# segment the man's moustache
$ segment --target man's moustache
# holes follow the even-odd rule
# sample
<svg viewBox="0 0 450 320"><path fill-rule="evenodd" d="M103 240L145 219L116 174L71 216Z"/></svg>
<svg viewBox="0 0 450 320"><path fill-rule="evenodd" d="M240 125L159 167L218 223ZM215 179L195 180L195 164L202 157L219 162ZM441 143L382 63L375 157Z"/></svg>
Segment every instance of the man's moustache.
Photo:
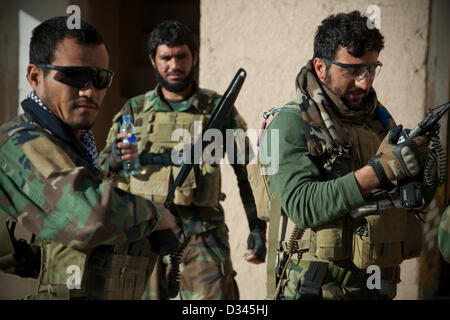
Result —
<svg viewBox="0 0 450 320"><path fill-rule="evenodd" d="M347 91L347 93L352 94L356 94L365 93L365 91L361 89L357 88L359 89L351 89Z"/></svg>
<svg viewBox="0 0 450 320"><path fill-rule="evenodd" d="M74 107L77 108L83 105L88 105L93 107L97 109L99 109L99 104L96 102L92 100L83 100L81 101L77 101L74 103Z"/></svg>
<svg viewBox="0 0 450 320"><path fill-rule="evenodd" d="M184 72L180 71L170 71L172 72L168 72L166 75L166 76L177 75L184 75Z"/></svg>

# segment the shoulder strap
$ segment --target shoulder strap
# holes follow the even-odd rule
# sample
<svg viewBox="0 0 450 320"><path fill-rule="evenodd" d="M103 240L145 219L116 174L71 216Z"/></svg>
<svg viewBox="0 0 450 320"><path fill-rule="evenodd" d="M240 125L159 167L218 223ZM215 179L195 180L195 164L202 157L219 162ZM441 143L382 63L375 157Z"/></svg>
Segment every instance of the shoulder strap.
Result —
<svg viewBox="0 0 450 320"><path fill-rule="evenodd" d="M268 239L267 262L267 272L266 299L274 299L274 296L276 288L276 264L278 245L278 237L281 214L281 206L280 202L278 198L275 194L272 194L271 203L270 217L270 221L268 229Z"/></svg>
<svg viewBox="0 0 450 320"><path fill-rule="evenodd" d="M279 198L272 192L270 203L270 220L268 232L267 273L267 284L266 299L276 299L275 295L276 289L276 260L278 256L277 252L280 244L286 234L287 224L288 220L286 215L282 213L281 204ZM276 114L286 108L291 108L293 103L288 103L280 107L274 107L263 113L264 121L261 127L261 130L258 139L258 144L266 127L268 118L271 116L276 116ZM278 238L280 230L280 221L282 217L283 219L281 233L282 240L280 242Z"/></svg>

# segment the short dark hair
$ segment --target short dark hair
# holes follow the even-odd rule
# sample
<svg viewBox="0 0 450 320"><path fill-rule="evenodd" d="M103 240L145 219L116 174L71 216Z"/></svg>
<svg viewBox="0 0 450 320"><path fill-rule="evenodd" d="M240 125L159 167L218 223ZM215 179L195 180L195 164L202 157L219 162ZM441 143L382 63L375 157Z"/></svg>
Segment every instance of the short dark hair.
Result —
<svg viewBox="0 0 450 320"><path fill-rule="evenodd" d="M104 44L108 52L108 45L96 28L83 20L80 21L80 29L69 29L67 26L67 21L68 17L60 16L46 20L33 29L29 49L29 64L51 64L54 59L54 55L56 48L56 46L66 38L73 38L80 44L88 44L97 45Z"/></svg>
<svg viewBox="0 0 450 320"><path fill-rule="evenodd" d="M384 48L384 38L378 29L374 27L369 28L367 23L368 18L364 16L358 11L353 11L349 13L340 13L336 15L332 15L323 20L317 30L314 40L314 57L322 58L335 59L339 46L346 48L351 55L355 57L360 57L369 51L377 51L378 53Z"/></svg>
<svg viewBox="0 0 450 320"><path fill-rule="evenodd" d="M164 44L170 47L177 46L187 45L189 48L193 56L198 53L198 45L197 40L194 34L189 27L185 25L178 21L172 20L166 20L157 25L151 33L147 44L149 52L153 59L155 58L156 54L157 48L160 44Z"/></svg>

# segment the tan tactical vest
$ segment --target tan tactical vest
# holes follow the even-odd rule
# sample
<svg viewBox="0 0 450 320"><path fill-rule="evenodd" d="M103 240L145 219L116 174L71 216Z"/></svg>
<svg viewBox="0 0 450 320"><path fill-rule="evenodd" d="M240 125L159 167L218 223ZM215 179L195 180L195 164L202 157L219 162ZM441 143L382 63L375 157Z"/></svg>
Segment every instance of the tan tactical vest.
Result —
<svg viewBox="0 0 450 320"><path fill-rule="evenodd" d="M186 112L156 112L151 109L143 115L143 125L136 129L141 138L138 144L139 154L159 155L164 154L171 160L173 147L177 150L183 149L183 141L174 130L183 129L190 135L190 139L184 141L187 144L192 144L201 133L202 126L209 119L208 112L208 106L199 106L203 114L194 114ZM220 166L203 163L194 167L183 185L176 190L174 198L174 204L187 206L192 204L202 207L212 207L218 204L218 200L223 200L223 196L220 192L221 184ZM164 201L173 182L182 166L149 164L141 162L142 174L130 177L129 192L143 196L153 201L160 202ZM197 127L193 123L197 121ZM194 133L194 129L200 131Z"/></svg>
<svg viewBox="0 0 450 320"><path fill-rule="evenodd" d="M39 276L36 280L14 276L14 261L10 259L9 268L3 273L0 269L0 283L4 279L14 285L27 283L27 290L17 290L17 294L9 298L49 299L70 299L77 298L100 299L141 299L147 281L156 260L156 255L151 253L149 244L147 239L142 239L129 245L115 246L101 246L88 250L81 251L69 248L53 240L45 240L34 237L34 245L39 246L41 255ZM38 169L39 166L37 162L52 163L54 170L61 170L75 167L74 161L68 157L66 152L68 147L53 136L48 135L43 139L39 138L29 142L37 141L41 148L32 148L36 151L49 148L42 148L43 144L48 144L52 153L34 154L32 160ZM9 234L2 232L0 227L0 240L5 238L12 244L14 239L8 239ZM24 232L25 236L14 234L15 239L19 236L28 241L31 237L30 233ZM4 252L0 252L0 261L2 257L10 258L11 254ZM30 295L30 288L37 288L37 292ZM20 296L20 292L28 292L28 297ZM70 157L78 157L75 153L71 152ZM30 280L37 283L29 284ZM48 176L50 172L42 173ZM9 250L15 250L11 245ZM6 213L0 213L5 217Z"/></svg>
<svg viewBox="0 0 450 320"><path fill-rule="evenodd" d="M403 209L393 209L384 211L379 214L356 220L347 215L328 224L311 230L310 239L309 253L320 259L337 262L349 259L358 269L365 269L372 264L381 267L391 267L399 265L403 260L419 256L422 246L422 235L420 221L412 214ZM365 125L360 124L344 123L345 128L349 135L353 144L351 155L351 159L336 164L332 172L336 173L335 178L360 168L367 164L368 160L375 155L382 138L378 136L369 128Z"/></svg>
<svg viewBox="0 0 450 320"><path fill-rule="evenodd" d="M419 256L422 246L422 234L420 222L414 215L402 209L395 209L382 212L378 214L355 220L348 215L322 226L312 229L307 229L303 238L299 243L299 248L308 251L303 254L303 259L338 263L351 261L356 268L365 269L371 265L377 265L382 268L396 266L406 259ZM284 244L279 242L279 232L281 207L278 197L270 192L269 180L260 164L249 165L249 178L255 198L259 218L266 221L270 221L268 235L269 241L268 274L274 274L275 262L271 255L276 257L276 250L282 250ZM362 124L344 123L345 128L350 136L353 143L350 159L335 164L333 168L335 175L328 178L332 179L339 177L363 167L371 157L375 155L382 138L367 126ZM293 229L293 223L289 220L287 228L288 232ZM366 228L366 234L362 232Z"/></svg>

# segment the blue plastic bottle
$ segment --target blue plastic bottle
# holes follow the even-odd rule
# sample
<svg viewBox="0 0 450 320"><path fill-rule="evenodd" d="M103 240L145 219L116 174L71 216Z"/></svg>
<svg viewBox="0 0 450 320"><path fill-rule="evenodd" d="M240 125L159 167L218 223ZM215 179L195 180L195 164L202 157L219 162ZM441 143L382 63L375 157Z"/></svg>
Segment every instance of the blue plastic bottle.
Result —
<svg viewBox="0 0 450 320"><path fill-rule="evenodd" d="M122 124L120 128L120 132L130 133L133 135L129 138L122 139L122 142L137 143L136 135L136 131L134 126L131 120L131 115L122 115ZM127 161L123 161L123 167L124 175L128 176L129 175L135 175L140 173L141 167L139 159L139 154L135 153L134 157L130 160Z"/></svg>

